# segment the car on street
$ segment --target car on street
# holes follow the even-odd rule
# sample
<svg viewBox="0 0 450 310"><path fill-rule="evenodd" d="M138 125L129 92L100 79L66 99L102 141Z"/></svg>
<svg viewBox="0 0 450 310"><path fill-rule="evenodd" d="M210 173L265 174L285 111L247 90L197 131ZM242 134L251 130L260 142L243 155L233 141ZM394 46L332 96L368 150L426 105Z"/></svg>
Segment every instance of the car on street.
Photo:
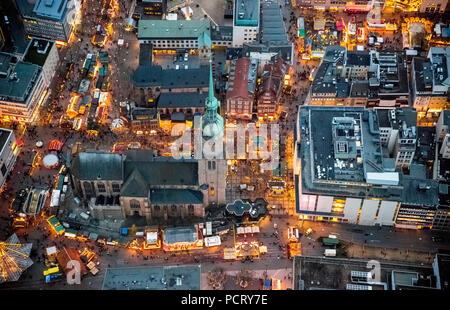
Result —
<svg viewBox="0 0 450 310"><path fill-rule="evenodd" d="M188 53L185 53L184 56L184 61L188 61Z"/></svg>

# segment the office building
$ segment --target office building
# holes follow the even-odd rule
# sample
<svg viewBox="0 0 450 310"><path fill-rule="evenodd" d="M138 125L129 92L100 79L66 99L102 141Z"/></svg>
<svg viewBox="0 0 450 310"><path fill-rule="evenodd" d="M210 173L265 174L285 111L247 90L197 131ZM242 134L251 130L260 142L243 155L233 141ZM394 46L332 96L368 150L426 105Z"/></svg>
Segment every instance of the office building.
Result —
<svg viewBox="0 0 450 310"><path fill-rule="evenodd" d="M232 37L233 39L232 43L233 47L241 47L245 43L249 43L253 41L257 41L260 27L260 0L234 0L233 6L234 10L233 19L233 33Z"/></svg>
<svg viewBox="0 0 450 310"><path fill-rule="evenodd" d="M0 53L0 112L3 119L8 120L28 122L32 122L37 114L38 107L48 98L49 92L49 87L56 69L59 59L58 52L55 43L45 40L34 39L30 41L22 60L17 61L13 56L4 53Z"/></svg>
<svg viewBox="0 0 450 310"><path fill-rule="evenodd" d="M297 211L301 219L340 222L371 226L382 225L414 229L431 228L436 209L439 205L438 192L438 181L427 177L426 167L411 160L412 145L416 143L413 124L414 112L409 109L396 109L394 115L393 110L375 110L356 107L316 107L311 106L299 108L294 160L294 171ZM393 150L391 155L389 148Z"/></svg>
<svg viewBox="0 0 450 310"><path fill-rule="evenodd" d="M81 0L15 0L20 13L22 17L26 33L30 36L33 37L43 38L67 43L71 35L75 24L79 22L80 14Z"/></svg>

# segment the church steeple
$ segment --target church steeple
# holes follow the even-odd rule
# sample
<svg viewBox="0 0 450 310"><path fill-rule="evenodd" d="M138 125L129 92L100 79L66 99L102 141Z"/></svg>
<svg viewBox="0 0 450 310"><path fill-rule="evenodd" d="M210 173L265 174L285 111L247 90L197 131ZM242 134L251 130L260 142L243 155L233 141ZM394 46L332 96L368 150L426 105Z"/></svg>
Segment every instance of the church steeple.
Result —
<svg viewBox="0 0 450 310"><path fill-rule="evenodd" d="M203 136L206 138L210 138L218 135L223 136L224 130L224 122L222 116L217 112L220 102L215 98L214 93L214 85L212 71L212 62L210 58L210 67L209 88L209 92L208 97L206 100L205 109L206 107L205 113L202 118Z"/></svg>

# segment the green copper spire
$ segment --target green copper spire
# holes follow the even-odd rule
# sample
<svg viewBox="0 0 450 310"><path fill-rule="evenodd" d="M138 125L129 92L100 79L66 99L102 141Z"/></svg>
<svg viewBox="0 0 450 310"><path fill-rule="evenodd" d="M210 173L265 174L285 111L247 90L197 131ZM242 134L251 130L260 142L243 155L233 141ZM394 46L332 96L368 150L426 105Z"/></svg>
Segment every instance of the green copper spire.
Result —
<svg viewBox="0 0 450 310"><path fill-rule="evenodd" d="M224 130L224 121L221 115L217 112L220 102L215 98L214 93L214 87L212 71L212 62L210 58L210 71L209 92L208 97L206 100L206 108L205 113L202 118L203 136L206 138L210 138L216 136L223 136Z"/></svg>
<svg viewBox="0 0 450 310"><path fill-rule="evenodd" d="M209 60L210 64L210 69L209 88L209 93L206 105L207 110L208 109L217 109L219 105L219 104L218 100L214 97L214 87L212 69L212 63L211 59Z"/></svg>

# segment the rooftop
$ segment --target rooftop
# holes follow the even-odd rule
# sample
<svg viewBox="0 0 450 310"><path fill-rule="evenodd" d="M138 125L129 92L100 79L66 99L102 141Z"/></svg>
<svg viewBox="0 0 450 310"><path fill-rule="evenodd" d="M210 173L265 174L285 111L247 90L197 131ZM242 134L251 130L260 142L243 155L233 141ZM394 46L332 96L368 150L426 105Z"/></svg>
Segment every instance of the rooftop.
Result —
<svg viewBox="0 0 450 310"><path fill-rule="evenodd" d="M138 30L138 39L142 40L145 39L174 39L178 38L182 39L187 38L191 38L196 39L205 33L210 37L210 29L211 27L209 19L199 20L147 20L143 19L139 21Z"/></svg>
<svg viewBox="0 0 450 310"><path fill-rule="evenodd" d="M403 52L388 52L390 51L377 52L371 49L370 53L364 52L347 52L345 48L340 46L328 46L325 51L322 61L316 72L314 80L311 87L311 92L312 96L317 98L324 97L336 97L340 98L353 97L364 97L370 99L393 99L399 96L409 96L409 90L406 58ZM355 78L346 75L345 67L364 66L368 68L367 74L363 79L359 76Z"/></svg>
<svg viewBox="0 0 450 310"><path fill-rule="evenodd" d="M197 231L195 227L191 226L187 227L184 227L166 228L163 233L163 237L164 241L162 241L166 244L173 244L181 242L193 243L193 242L197 241L198 237Z"/></svg>
<svg viewBox="0 0 450 310"><path fill-rule="evenodd" d="M285 44L289 42L281 9L279 3L269 2L264 2L261 7L261 14L262 18L261 25L261 43L269 42L273 43L276 42L279 44Z"/></svg>
<svg viewBox="0 0 450 310"><path fill-rule="evenodd" d="M231 66L226 98L233 98L238 97L248 99L253 99L253 94L254 90L249 89L249 79L250 67L251 63L249 58L240 58Z"/></svg>
<svg viewBox="0 0 450 310"><path fill-rule="evenodd" d="M11 63L12 69L9 76L3 77L5 76L0 77L0 99L11 101L19 103L26 103L27 97L31 92L35 84L42 69L37 65L31 63L21 62L14 63L16 64Z"/></svg>
<svg viewBox="0 0 450 310"><path fill-rule="evenodd" d="M347 53L346 64L348 66L369 66L370 64L370 56L368 52L349 52Z"/></svg>
<svg viewBox="0 0 450 310"><path fill-rule="evenodd" d="M234 3L235 12L234 17L234 21L236 26L253 26L255 27L259 25L259 16L260 0L235 0Z"/></svg>
<svg viewBox="0 0 450 310"><path fill-rule="evenodd" d="M25 53L24 58L24 62L27 62L35 64L39 66L44 66L46 60L54 43L53 42L41 39L32 39Z"/></svg>
<svg viewBox="0 0 450 310"><path fill-rule="evenodd" d="M433 72L430 61L426 59L418 57L414 57L412 61L413 67L414 80L414 84L415 90L417 94L424 93L432 91L433 79Z"/></svg>
<svg viewBox="0 0 450 310"><path fill-rule="evenodd" d="M158 101L158 108L169 108L200 107L205 107L205 101L208 95L206 92L201 93L197 92L165 92L160 94Z"/></svg>
<svg viewBox="0 0 450 310"><path fill-rule="evenodd" d="M447 47L431 47L429 51L429 58L431 61L433 69L433 78L434 76L433 84L436 85L445 86L447 89L450 85L450 49L447 45Z"/></svg>
<svg viewBox="0 0 450 310"><path fill-rule="evenodd" d="M69 1L70 0L37 0L35 5L33 11L36 15L43 17L45 17L57 20L61 20L66 12L67 5Z"/></svg>
<svg viewBox="0 0 450 310"><path fill-rule="evenodd" d="M301 181L302 193L307 194L332 195L359 198L375 198L406 202L413 205L420 204L431 206L438 206L438 186L437 181L428 179L422 175L415 174L413 168L409 176L393 167L392 158L387 157L381 143L379 128L381 122L386 122L386 117L378 117L378 110L374 111L355 107L316 107L310 106L300 108L300 154L302 165ZM406 119L416 112L410 109L398 109L396 115L400 115Z"/></svg>
<svg viewBox="0 0 450 310"><path fill-rule="evenodd" d="M132 82L138 87L161 87L166 89L175 88L201 88L208 87L209 83L209 68L205 66L198 68L193 68L181 70L171 69L162 70L161 66L153 65L140 65L132 75Z"/></svg>
<svg viewBox="0 0 450 310"><path fill-rule="evenodd" d="M397 285L396 289L420 288L411 281L411 275L423 276L425 279L430 276L430 281L434 276L432 266L426 266L408 265L408 264L384 261L380 263L380 282L376 282L372 279L366 277L371 270L367 268L368 261L355 259L299 256L295 256L293 272L294 280L294 289L307 290L325 289L340 290L359 290L363 289L368 290L378 290L395 289L392 287L393 279ZM430 288L421 283L415 283L425 288ZM432 287L433 282L429 281Z"/></svg>
<svg viewBox="0 0 450 310"><path fill-rule="evenodd" d="M122 171L122 155L118 154L110 153L99 151L94 151L90 151L78 153L75 157L72 162L71 172L80 180L122 180L123 176Z"/></svg>
<svg viewBox="0 0 450 310"><path fill-rule="evenodd" d="M200 269L200 265L185 265L183 266L169 266L147 267L112 268L106 269L102 290L200 290L200 280L201 274Z"/></svg>
<svg viewBox="0 0 450 310"><path fill-rule="evenodd" d="M188 189L150 189L150 201L154 204L203 204L203 193L200 191Z"/></svg>

